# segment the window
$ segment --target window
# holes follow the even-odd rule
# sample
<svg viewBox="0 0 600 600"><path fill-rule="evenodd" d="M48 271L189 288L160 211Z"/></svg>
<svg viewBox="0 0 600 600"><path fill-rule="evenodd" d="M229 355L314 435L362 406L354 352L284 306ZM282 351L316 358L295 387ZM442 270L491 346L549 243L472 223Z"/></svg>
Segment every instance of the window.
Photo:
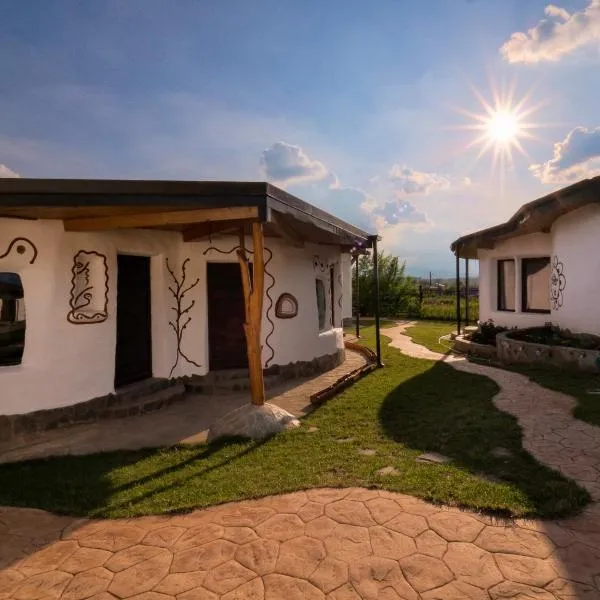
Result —
<svg viewBox="0 0 600 600"><path fill-rule="evenodd" d="M330 294L331 316L331 326L335 328L335 270L334 266L330 266L330 275L329 279L330 285Z"/></svg>
<svg viewBox="0 0 600 600"><path fill-rule="evenodd" d="M531 312L550 313L550 278L551 270L549 257L542 257L538 258L530 258L522 259L522 312Z"/></svg>
<svg viewBox="0 0 600 600"><path fill-rule="evenodd" d="M497 309L501 311L515 311L515 288L516 284L515 267L515 260L498 260L497 285L498 294L497 301Z"/></svg>
<svg viewBox="0 0 600 600"><path fill-rule="evenodd" d="M20 277L14 273L0 273L0 366L17 365L21 363L25 338L25 309L23 297L23 289Z"/></svg>
<svg viewBox="0 0 600 600"><path fill-rule="evenodd" d="M318 320L319 330L321 331L325 329L326 319L326 296L324 282L320 279L316 279L316 294L318 314Z"/></svg>

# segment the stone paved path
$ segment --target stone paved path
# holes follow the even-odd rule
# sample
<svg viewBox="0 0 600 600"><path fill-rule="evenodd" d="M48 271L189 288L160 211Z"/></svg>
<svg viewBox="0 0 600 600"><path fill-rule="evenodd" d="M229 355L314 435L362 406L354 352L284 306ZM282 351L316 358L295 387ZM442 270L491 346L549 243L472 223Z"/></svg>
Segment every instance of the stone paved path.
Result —
<svg viewBox="0 0 600 600"><path fill-rule="evenodd" d="M20 439L0 445L0 463L18 461L55 455L74 454L88 454L96 452L125 449L129 450L147 447L164 447L182 443L201 443L206 441L208 429L213 422L224 414L249 402L248 392L237 392L215 396L191 394L184 400L156 413L53 430L24 436ZM366 364L366 358L360 353L347 349L345 361L336 368L315 377L295 380L282 384L267 391L269 401L297 416L303 416L311 410L310 395L330 386L343 376Z"/></svg>
<svg viewBox="0 0 600 600"><path fill-rule="evenodd" d="M413 342L404 332L412 323L402 323L396 327L383 330L384 334L392 339L390 345L413 357L444 361L460 371L483 375L495 381L502 390L494 397L494 404L501 410L516 416L523 431L523 447L539 461L555 469L587 489L595 501L600 501L600 428L574 418L571 412L577 401L570 396L541 387L524 376L510 371L470 362L465 359L436 353Z"/></svg>
<svg viewBox="0 0 600 600"><path fill-rule="evenodd" d="M76 520L29 509L0 508L0 598L19 600L106 600L133 598L140 600L399 600L600 599L600 514L595 505L579 518L563 522L500 522L481 515L438 507L406 495L362 489L317 489L282 496L231 504L178 516L105 521Z"/></svg>

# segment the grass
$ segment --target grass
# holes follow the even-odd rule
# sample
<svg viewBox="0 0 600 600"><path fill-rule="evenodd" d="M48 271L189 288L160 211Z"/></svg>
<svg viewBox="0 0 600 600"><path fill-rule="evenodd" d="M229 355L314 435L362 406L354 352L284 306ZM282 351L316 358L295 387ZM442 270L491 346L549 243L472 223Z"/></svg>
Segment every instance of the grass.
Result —
<svg viewBox="0 0 600 600"><path fill-rule="evenodd" d="M573 413L574 417L593 425L600 426L600 395L587 393L591 391L600 391L600 376L596 374L577 373L555 369L529 366L511 365L508 369L524 374L541 386L572 396L577 400L577 404L574 408Z"/></svg>
<svg viewBox="0 0 600 600"><path fill-rule="evenodd" d="M557 369L520 365L507 365L502 367L523 374L543 387L569 395L575 398L578 402L573 411L574 417L593 425L600 426L600 394L590 394L589 391L600 390L600 375L584 373L576 373ZM451 332L453 328L451 324L442 322L420 321L414 326L407 329L407 334L412 338L414 342L422 345L433 351L440 352L446 352L447 348L438 344L439 337Z"/></svg>
<svg viewBox="0 0 600 600"><path fill-rule="evenodd" d="M556 472L539 464L522 447L522 433L514 417L495 409L491 399L498 390L496 384L485 377L459 372L444 364L410 358L389 347L383 337L384 368L371 374L312 413L303 426L260 443L232 439L215 444L55 458L0 466L0 505L37 507L60 513L100 517L119 517L176 512L230 501L321 486L359 486L390 489L435 501L504 515L557 517L575 513L590 500L587 492ZM438 451L454 459L452 463L443 465L418 463L414 459L424 451ZM396 467L398 475L379 476L376 471L387 466ZM496 458L492 451L499 446L510 451L509 458ZM363 328L363 341L373 344L373 328ZM374 449L375 456L360 455L359 449Z"/></svg>
<svg viewBox="0 0 600 600"><path fill-rule="evenodd" d="M456 299L455 295L441 295L439 296L425 296L420 311L420 318L425 319L451 321L456 319ZM479 298L469 298L469 318L473 323L478 319L479 311ZM465 299L461 297L461 313L464 321L466 314Z"/></svg>
<svg viewBox="0 0 600 600"><path fill-rule="evenodd" d="M450 334L456 327L454 324L442 321L438 322L434 321L420 321L415 325L406 329L406 333L416 343L426 347L432 351L444 354L448 352L448 345L441 345L438 341L441 336Z"/></svg>

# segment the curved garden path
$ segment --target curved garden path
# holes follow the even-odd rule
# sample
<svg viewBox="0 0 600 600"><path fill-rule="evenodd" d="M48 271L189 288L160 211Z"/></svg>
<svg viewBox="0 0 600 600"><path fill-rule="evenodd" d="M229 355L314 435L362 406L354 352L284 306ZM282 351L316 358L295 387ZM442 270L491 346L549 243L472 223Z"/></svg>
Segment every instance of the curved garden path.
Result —
<svg viewBox="0 0 600 600"><path fill-rule="evenodd" d="M523 447L538 460L576 481L588 490L596 502L600 501L600 428L574 418L571 412L577 401L569 396L540 386L525 376L514 372L471 362L462 358L435 353L412 341L404 331L414 323L403 323L383 331L391 340L390 345L415 358L445 361L457 370L486 376L498 384L500 391L493 400L498 409L516 416L523 431Z"/></svg>
<svg viewBox="0 0 600 600"><path fill-rule="evenodd" d="M56 516L39 510L0 507L0 600L105 600L124 599L147 600L455 600L591 600L600 598L600 503L591 504L579 517L560 521L499 520L471 512L437 506L403 494L357 489L316 489L256 500L227 504L182 515L99 521ZM558 440L594 439L595 433L577 434L569 410L572 400L529 383L519 375L448 358L454 367L492 377L503 388L494 400L499 407L518 416L530 451L542 460L553 456ZM401 326L386 331L399 349L422 358L442 358L411 343ZM574 452L565 444L564 463L573 463ZM578 481L593 485L588 471L581 471ZM587 457L590 444L571 449Z"/></svg>

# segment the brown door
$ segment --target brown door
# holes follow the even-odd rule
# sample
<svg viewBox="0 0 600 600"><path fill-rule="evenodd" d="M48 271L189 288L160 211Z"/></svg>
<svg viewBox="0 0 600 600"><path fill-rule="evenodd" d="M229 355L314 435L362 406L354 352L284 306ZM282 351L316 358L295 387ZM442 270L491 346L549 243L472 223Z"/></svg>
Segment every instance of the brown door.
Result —
<svg viewBox="0 0 600 600"><path fill-rule="evenodd" d="M208 314L209 356L209 369L214 370L236 368L244 368L248 366L246 346L243 325L245 318L244 302L240 268L238 263L207 263Z"/></svg>
<svg viewBox="0 0 600 600"><path fill-rule="evenodd" d="M152 376L151 333L150 293L150 261L148 257L121 255L117 255L117 262L118 271L117 278L117 334L115 368L115 388L124 385L148 378Z"/></svg>

